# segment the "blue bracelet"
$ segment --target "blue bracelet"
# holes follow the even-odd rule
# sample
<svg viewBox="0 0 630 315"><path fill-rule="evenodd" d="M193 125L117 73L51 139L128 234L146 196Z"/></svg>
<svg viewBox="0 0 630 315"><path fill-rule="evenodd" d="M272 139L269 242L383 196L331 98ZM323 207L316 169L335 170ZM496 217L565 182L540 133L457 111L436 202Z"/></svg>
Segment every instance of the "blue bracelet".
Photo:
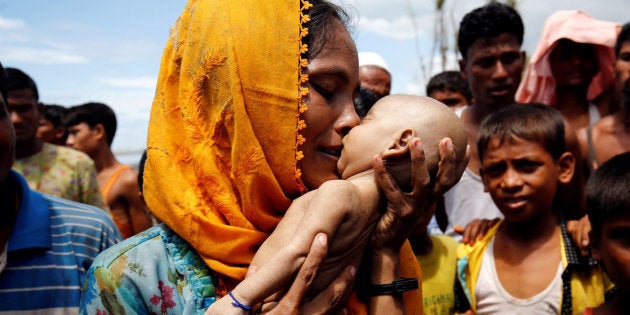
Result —
<svg viewBox="0 0 630 315"><path fill-rule="evenodd" d="M238 307L246 311L250 311L251 309L251 307L241 303L235 298L231 291L228 291L228 295L233 299L233 302L231 304L236 307Z"/></svg>

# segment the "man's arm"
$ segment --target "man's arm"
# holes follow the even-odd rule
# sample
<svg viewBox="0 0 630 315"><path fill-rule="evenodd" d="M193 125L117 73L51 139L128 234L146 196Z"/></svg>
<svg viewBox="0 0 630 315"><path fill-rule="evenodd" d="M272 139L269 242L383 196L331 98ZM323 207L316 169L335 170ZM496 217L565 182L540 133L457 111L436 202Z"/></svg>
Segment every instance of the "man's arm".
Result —
<svg viewBox="0 0 630 315"><path fill-rule="evenodd" d="M128 208L129 219L133 235L137 234L151 227L152 225L152 221L145 203L140 197L137 179L137 171L130 168L126 170L121 178L122 196Z"/></svg>

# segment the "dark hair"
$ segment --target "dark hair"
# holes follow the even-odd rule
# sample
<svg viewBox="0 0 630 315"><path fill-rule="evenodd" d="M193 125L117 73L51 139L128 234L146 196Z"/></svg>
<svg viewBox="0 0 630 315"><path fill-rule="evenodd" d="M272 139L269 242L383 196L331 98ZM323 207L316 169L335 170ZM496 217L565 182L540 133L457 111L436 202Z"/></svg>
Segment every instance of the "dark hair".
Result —
<svg viewBox="0 0 630 315"><path fill-rule="evenodd" d="M487 117L482 123L478 132L477 144L479 157L483 160L485 152L489 144L492 139L499 139L501 143L516 137L532 142L538 143L556 160L566 151L564 121L562 116L558 110L553 107L538 103L529 103L525 104L514 104L501 108Z"/></svg>
<svg viewBox="0 0 630 315"><path fill-rule="evenodd" d="M433 76L429 81L426 87L426 93L428 97L431 93L436 90L449 90L461 93L465 97L469 104L472 100L473 96L469 88L468 81L464 79L459 71L444 71Z"/></svg>
<svg viewBox="0 0 630 315"><path fill-rule="evenodd" d="M365 87L361 87L358 94L354 100L354 106L357 113L360 117L365 117L374 104L378 101L379 97L373 92Z"/></svg>
<svg viewBox="0 0 630 315"><path fill-rule="evenodd" d="M307 12L310 18L308 22L305 23L305 27L308 28L308 33L302 40L308 47L308 51L302 54L302 58L310 60L318 55L324 47L325 44L333 34L332 21L335 19L339 20L346 28L348 28L350 19L348 13L341 7L325 0L310 0L309 2L313 5Z"/></svg>
<svg viewBox="0 0 630 315"><path fill-rule="evenodd" d="M619 54L622 46L625 42L630 41L630 22L624 24L619 34L618 34L615 46L615 55L618 59L619 58Z"/></svg>
<svg viewBox="0 0 630 315"><path fill-rule="evenodd" d="M139 189L142 194L143 191L143 182L144 182L143 178L145 166L147 158L147 150L145 149L140 159L138 167L138 173L137 180L139 187Z"/></svg>
<svg viewBox="0 0 630 315"><path fill-rule="evenodd" d="M518 12L513 8L507 5L494 1L485 5L470 12L464 16L460 23L457 42L462 58L466 59L468 50L473 43L479 39L491 39L505 33L516 35L519 45L523 43L524 27L521 17Z"/></svg>
<svg viewBox="0 0 630 315"><path fill-rule="evenodd" d="M614 219L627 214L630 212L630 152L617 155L604 163L589 177L586 186L586 193L589 219L592 227L592 231L594 235L599 235L604 221Z"/></svg>
<svg viewBox="0 0 630 315"><path fill-rule="evenodd" d="M5 102L5 105L7 102L7 77L5 69L0 62L0 92Z"/></svg>
<svg viewBox="0 0 630 315"><path fill-rule="evenodd" d="M81 123L86 123L92 128L99 124L103 125L106 135L108 144L111 145L115 136L117 125L116 115L110 107L102 103L91 102L71 107L67 109L66 116L66 127L70 128L71 127Z"/></svg>
<svg viewBox="0 0 630 315"><path fill-rule="evenodd" d="M58 127L65 124L65 114L67 109L63 106L54 104L44 104L44 118L52 123L56 127Z"/></svg>
<svg viewBox="0 0 630 315"><path fill-rule="evenodd" d="M37 87L33 79L24 72L18 69L14 68L6 67L7 83L6 87L7 91L11 91L23 89L30 89L36 102L39 100L39 96Z"/></svg>

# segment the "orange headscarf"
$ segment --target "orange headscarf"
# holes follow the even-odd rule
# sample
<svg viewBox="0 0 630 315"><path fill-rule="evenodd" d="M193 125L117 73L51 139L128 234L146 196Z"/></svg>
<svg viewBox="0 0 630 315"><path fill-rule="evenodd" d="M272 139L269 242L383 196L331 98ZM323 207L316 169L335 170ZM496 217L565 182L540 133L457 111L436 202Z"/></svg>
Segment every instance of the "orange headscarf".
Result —
<svg viewBox="0 0 630 315"><path fill-rule="evenodd" d="M591 82L588 92L587 98L591 101L612 86L614 81L613 63L615 59L613 48L616 40L618 23L595 19L582 11L574 10L562 10L554 13L546 21L538 45L530 60L521 83L515 97L518 102L537 102L551 105L555 102L556 86L551 70L549 59L552 52L559 40L565 38L575 42L594 45L599 66L599 70Z"/></svg>
<svg viewBox="0 0 630 315"><path fill-rule="evenodd" d="M302 156L299 146L304 140L299 131L306 127L300 115L307 109L301 98L309 91L302 85L308 78L302 72L308 62L300 57L307 47L301 43L308 30L302 26L309 18L302 12L311 6L307 1L216 0L212 1L190 0L171 32L162 59L156 93L152 108L147 145L148 158L145 167L144 193L147 204L154 214L193 246L209 267L221 275L241 281L257 249L273 230L294 198L303 191L298 163ZM404 266L408 276L418 276L419 267Z"/></svg>

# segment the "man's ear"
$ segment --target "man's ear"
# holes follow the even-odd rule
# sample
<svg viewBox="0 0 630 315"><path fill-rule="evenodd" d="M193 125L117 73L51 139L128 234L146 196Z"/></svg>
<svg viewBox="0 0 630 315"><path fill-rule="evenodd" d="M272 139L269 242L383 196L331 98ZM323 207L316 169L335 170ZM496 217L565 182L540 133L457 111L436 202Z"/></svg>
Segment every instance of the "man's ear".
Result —
<svg viewBox="0 0 630 315"><path fill-rule="evenodd" d="M106 139L106 132L103 125L99 123L100 124L95 125L93 129L92 127L92 130L98 138L99 140L102 139Z"/></svg>
<svg viewBox="0 0 630 315"><path fill-rule="evenodd" d="M407 128L407 129L400 130L396 133L394 137L394 141L390 144L388 148L382 155L383 159L402 157L409 153L409 143L415 136L415 131L412 129Z"/></svg>
<svg viewBox="0 0 630 315"><path fill-rule="evenodd" d="M61 125L54 128L54 132L55 138L60 139L63 137L66 132L66 128L62 125Z"/></svg>
<svg viewBox="0 0 630 315"><path fill-rule="evenodd" d="M558 159L557 165L559 173L558 176L558 181L563 184L569 183L572 179L575 172L575 158L572 153L568 152L564 152Z"/></svg>

